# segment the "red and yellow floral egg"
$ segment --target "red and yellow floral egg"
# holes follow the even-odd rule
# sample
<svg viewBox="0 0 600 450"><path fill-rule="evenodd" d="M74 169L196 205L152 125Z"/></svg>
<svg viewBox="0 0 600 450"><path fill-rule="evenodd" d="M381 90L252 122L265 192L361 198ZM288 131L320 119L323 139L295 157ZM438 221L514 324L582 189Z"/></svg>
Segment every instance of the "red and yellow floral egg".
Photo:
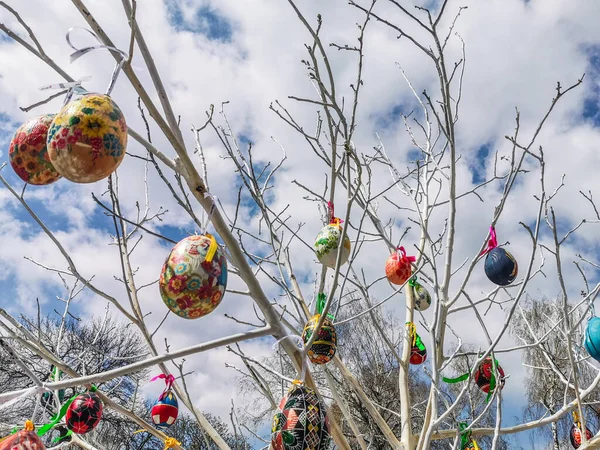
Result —
<svg viewBox="0 0 600 450"><path fill-rule="evenodd" d="M227 285L227 260L213 238L203 235L193 235L185 238L176 244L168 256L163 266L159 281L159 287L162 299L170 310L181 317L188 319L194 319L210 314L221 302ZM214 255L209 254L214 250Z"/></svg>
<svg viewBox="0 0 600 450"><path fill-rule="evenodd" d="M61 175L55 169L50 159L47 147L47 139L48 131L55 115L53 114L47 114L30 119L18 128L13 137L10 143L9 150L9 161L16 174L24 181L30 184L37 185L48 185L60 179Z"/></svg>
<svg viewBox="0 0 600 450"><path fill-rule="evenodd" d="M124 116L115 102L108 95L92 94L86 94L66 104L55 117L50 127L47 141L50 160L56 169L64 178L77 183L91 183L104 179L114 172L121 163L126 153L127 137L127 126Z"/></svg>
<svg viewBox="0 0 600 450"><path fill-rule="evenodd" d="M97 426L101 419L103 411L103 405L98 395L93 392L87 392L76 397L69 406L65 416L65 420L67 428L77 434L85 434L92 430Z"/></svg>
<svg viewBox="0 0 600 450"><path fill-rule="evenodd" d="M386 276L390 282L396 285L401 285L405 283L410 277L412 273L411 263L407 258L402 256L397 253L395 253L390 256L386 262L385 268Z"/></svg>
<svg viewBox="0 0 600 450"><path fill-rule="evenodd" d="M22 430L13 435L11 435L0 441L0 450L46 450L45 445L35 431Z"/></svg>
<svg viewBox="0 0 600 450"><path fill-rule="evenodd" d="M331 223L322 228L315 240L314 247L318 260L324 265L330 268L335 268L335 267L342 230L341 225L335 223ZM341 252L340 267L347 262L349 258L351 250L351 242L347 235L344 238Z"/></svg>

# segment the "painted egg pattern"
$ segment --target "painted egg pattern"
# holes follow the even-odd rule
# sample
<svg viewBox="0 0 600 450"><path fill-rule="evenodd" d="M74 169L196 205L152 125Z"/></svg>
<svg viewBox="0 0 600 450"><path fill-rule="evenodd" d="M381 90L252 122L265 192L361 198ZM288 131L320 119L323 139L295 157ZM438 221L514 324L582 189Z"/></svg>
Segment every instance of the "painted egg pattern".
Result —
<svg viewBox="0 0 600 450"><path fill-rule="evenodd" d="M47 136L49 128L55 116L54 114L47 114L29 120L19 127L15 133L10 143L9 150L9 160L12 167L16 174L24 181L33 185L48 185L53 183L60 179L61 175L55 169L50 159L47 147Z"/></svg>
<svg viewBox="0 0 600 450"><path fill-rule="evenodd" d="M221 302L225 292L227 281L227 262L222 252L218 247L211 261L206 261L206 256L212 240L204 235L193 235L185 238L176 244L168 256L163 266L159 281L160 294L164 302L170 310L182 318L195 319L211 313Z"/></svg>
<svg viewBox="0 0 600 450"><path fill-rule="evenodd" d="M487 277L494 283L502 286L509 285L516 277L518 273L518 266L517 262L509 252L499 247L494 247L487 255L485 260L484 269Z"/></svg>
<svg viewBox="0 0 600 450"><path fill-rule="evenodd" d="M415 283L415 285L413 288L413 296L414 300L415 308L420 311L425 311L430 307L431 303L431 297L429 293L425 287L418 283Z"/></svg>
<svg viewBox="0 0 600 450"><path fill-rule="evenodd" d="M421 349L417 346L413 346L411 349L411 353L410 357L409 362L414 365L419 365L425 362L427 358L427 352L426 348Z"/></svg>
<svg viewBox="0 0 600 450"><path fill-rule="evenodd" d="M177 399L170 389L159 397L159 398L151 410L152 419L157 428L162 429L166 429L174 423L178 415L178 403Z"/></svg>
<svg viewBox="0 0 600 450"><path fill-rule="evenodd" d="M491 358L487 357L480 365L478 369L474 375L475 382L484 393L490 393L490 385L492 374L493 368L493 364ZM497 371L500 378L500 388L503 389L505 382L504 378L505 374L501 366L497 363ZM498 385L498 379L496 379L496 385Z"/></svg>
<svg viewBox="0 0 600 450"><path fill-rule="evenodd" d="M73 100L63 107L53 120L49 130L47 142L50 160L56 169L64 178L77 183L90 183L98 181L107 177L116 170L121 163L126 153L127 137L127 125L124 117L118 106L109 96L96 94L87 94Z"/></svg>
<svg viewBox="0 0 600 450"><path fill-rule="evenodd" d="M271 442L273 450L324 450L329 447L331 440L328 421L323 406L316 392L302 385L294 384L283 398L273 419L271 433Z"/></svg>
<svg viewBox="0 0 600 450"><path fill-rule="evenodd" d="M390 282L396 285L401 285L405 283L410 277L412 273L411 263L407 258L402 256L397 253L395 253L390 256L386 262L385 268L386 276Z"/></svg>
<svg viewBox="0 0 600 450"><path fill-rule="evenodd" d="M570 439L572 446L576 449L580 447L582 443L582 439L581 430L579 427L574 424L573 424L570 431ZM586 427L586 439L588 440L592 439L593 436L590 430Z"/></svg>
<svg viewBox="0 0 600 450"><path fill-rule="evenodd" d="M326 364L336 355L337 335L333 324L329 318L325 318L317 337L316 337L307 353L310 360L313 364ZM302 336L304 344L308 343L320 318L319 313L310 319L306 324L303 331Z"/></svg>
<svg viewBox="0 0 600 450"><path fill-rule="evenodd" d="M584 340L584 346L586 350L590 356L600 362L600 318L596 317L592 317L588 322L586 328Z"/></svg>
<svg viewBox="0 0 600 450"><path fill-rule="evenodd" d="M317 236L314 245L314 249L320 263L330 268L335 268L336 261L340 238L342 233L342 229L340 225L336 224L329 224L323 227ZM351 250L351 242L347 235L346 235L343 241L343 245L341 251L341 257L340 266L346 263L349 258Z"/></svg>
<svg viewBox="0 0 600 450"><path fill-rule="evenodd" d="M10 436L0 442L0 450L46 450L44 443L35 431L30 431L22 430L13 435Z"/></svg>
<svg viewBox="0 0 600 450"><path fill-rule="evenodd" d="M70 405L65 416L65 420L67 428L77 434L83 434L87 433L96 427L101 420L103 409L102 403L99 397L93 392L89 392L77 396Z"/></svg>

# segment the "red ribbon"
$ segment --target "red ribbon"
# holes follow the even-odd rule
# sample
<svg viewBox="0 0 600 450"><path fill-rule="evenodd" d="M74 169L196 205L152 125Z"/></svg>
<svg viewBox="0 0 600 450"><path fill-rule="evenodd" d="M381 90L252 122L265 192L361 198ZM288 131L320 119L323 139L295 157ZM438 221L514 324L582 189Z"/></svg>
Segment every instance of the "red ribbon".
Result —
<svg viewBox="0 0 600 450"><path fill-rule="evenodd" d="M344 220L335 217L334 214L334 206L333 204L330 200L327 205L330 213L329 223L331 224L338 225L344 222L342 221Z"/></svg>
<svg viewBox="0 0 600 450"><path fill-rule="evenodd" d="M486 248L481 252L479 256L481 256L487 253L493 249L498 246L495 229L492 225L492 227L490 227L490 236L491 236L488 242L487 248Z"/></svg>
<svg viewBox="0 0 600 450"><path fill-rule="evenodd" d="M411 262L416 262L416 257L414 256L408 256L407 257L406 252L403 246L399 246L401 247L397 247L396 250L401 252L402 256L400 257L400 261L406 261L410 263Z"/></svg>
<svg viewBox="0 0 600 450"><path fill-rule="evenodd" d="M152 382L159 379L164 379L165 381L166 386L162 394L160 395L159 399L160 401L171 388L175 380L174 376L171 374L167 375L163 374L161 374L154 377L149 381Z"/></svg>

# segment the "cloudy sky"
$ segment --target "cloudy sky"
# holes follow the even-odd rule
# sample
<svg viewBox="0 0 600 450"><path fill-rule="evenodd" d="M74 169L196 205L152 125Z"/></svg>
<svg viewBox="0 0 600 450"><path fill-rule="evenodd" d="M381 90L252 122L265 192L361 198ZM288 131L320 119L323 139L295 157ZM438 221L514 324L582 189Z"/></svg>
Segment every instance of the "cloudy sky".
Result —
<svg viewBox="0 0 600 450"><path fill-rule="evenodd" d="M457 131L459 188L463 192L493 173L492 156L511 151L504 136L513 133L515 108L520 108L522 141L527 143L555 94L556 81L567 87L586 73L584 84L561 101L537 141L545 148L547 185L553 191L565 174L565 185L553 202L562 229L567 230L584 217L593 218L593 209L577 192L596 189L600 117L597 109L600 30L597 26L600 5L597 1L539 0L451 0L441 28L445 30L460 6L466 6L455 28L465 42L467 62ZM315 97L303 63L310 37L286 0L138 0L138 21L161 74L190 150L195 144L190 127L203 125L209 105L228 101L227 116L241 143L252 141L257 162L279 162L282 152L275 139L285 148L287 157L273 191L273 208L279 210L289 204L290 224L305 223L299 235L310 243L322 225L318 208L292 180L322 192L328 170L301 138L268 109L278 99L307 130L315 129L315 106L295 103L288 96ZM355 145L360 153L372 154L378 132L397 167L405 168L416 156L400 117L418 106L396 64L401 65L418 93L425 89L437 95L436 72L430 61L405 40L379 23L371 22L365 37L364 87L359 107ZM111 223L93 202L90 193L103 194L107 181L81 186L63 180L47 187L30 186L25 197L70 252L81 273L114 297L125 299L125 290L114 278L120 271L118 254L111 242ZM48 238L5 189L0 189L0 286L4 292L0 305L10 312L33 314L38 297L45 312L51 313L60 292L59 278L23 259L28 256L48 266L66 269L66 263ZM56 112L63 102L60 98L25 114L20 109L46 97L40 86L63 81L60 76L17 44L0 33L0 157L6 161L10 137L21 123L38 114ZM16 8L34 31L48 54L73 77L93 76L83 85L90 91L103 92L111 76L114 60L106 51L93 52L70 64L65 34L72 27L88 27L71 1L12 0L7 3ZM231 399L242 402L231 381L235 374L224 363L241 364L224 349L186 359L193 372L188 381L197 406L227 419ZM225 313L250 322L254 316L249 298L229 295L211 316L190 322L170 315L157 337L158 344L168 337L171 348L179 348L247 329L224 317ZM535 219L539 177L537 172L521 178L498 225L499 242L508 242L523 271L530 254L529 236L518 222L531 223ZM471 195L459 201L455 258L458 264L476 252L486 234L501 185L495 184L482 191L483 203ZM323 42L355 45L361 13L341 0L304 0L297 3L312 25L318 12L323 16ZM238 176L212 131L202 133L210 190L222 203L228 216L234 213ZM169 210L154 227L175 241L196 230L151 168L148 178L151 211ZM86 5L119 49L129 47L129 28L120 0L87 0ZM127 156L118 171L121 201L126 215L134 216L136 201L144 202L144 163ZM156 279L170 246L149 235L144 237L133 256L139 286ZM576 296L583 287L571 262L579 252L593 261L598 250L593 223L584 227L563 251L569 292ZM503 392L505 405L503 425L513 425L523 397L519 354L503 357L502 364L512 376ZM356 72L356 54L327 47L340 96L349 97ZM321 271L314 254L295 241L292 261L308 298L313 297L315 276ZM111 96L123 110L129 125L140 133L144 129L137 107L137 95L124 75L118 81ZM389 250L380 242L368 245L354 263L372 280L381 276ZM167 311L154 285L142 292L142 306L152 330ZM473 316L466 312L448 320L464 341L477 345L484 343L481 331L467 326ZM528 290L529 294L555 296L559 292L554 269L549 265ZM73 311L83 317L104 312L105 301L87 292L77 301ZM381 200L378 210L383 222L394 220L395 239L408 224L406 214ZM419 39L427 39L383 0L379 1L374 11L414 31ZM468 288L475 298L492 289L480 266ZM155 99L150 78L136 47L132 65ZM265 356L272 351L270 338L244 345L248 353ZM495 308L485 317L493 335L499 331L505 312ZM153 142L169 156L175 155L156 126L151 125ZM5 10L0 10L0 21L26 39L26 33ZM257 228L256 210L243 204L245 226ZM392 183L385 169L372 185L374 193ZM458 38L451 36L447 59L461 58ZM22 185L8 165L1 173L19 190ZM85 34L74 34L73 43L80 47L92 43ZM144 150L130 138L127 152L144 156ZM401 298L395 298L386 305L402 317ZM336 215L344 214L344 192L338 190ZM411 248L417 235L414 226L403 245ZM382 298L392 291L381 282L375 294ZM436 8L436 1L412 1L402 2ZM267 283L264 288L273 300L279 293ZM391 191L396 202L407 203L399 191ZM148 395L156 395L161 386L147 386ZM442 231L442 215L433 226L436 232ZM230 287L241 288L241 283L231 276ZM508 335L500 347L512 344ZM590 283L598 278L589 271Z"/></svg>

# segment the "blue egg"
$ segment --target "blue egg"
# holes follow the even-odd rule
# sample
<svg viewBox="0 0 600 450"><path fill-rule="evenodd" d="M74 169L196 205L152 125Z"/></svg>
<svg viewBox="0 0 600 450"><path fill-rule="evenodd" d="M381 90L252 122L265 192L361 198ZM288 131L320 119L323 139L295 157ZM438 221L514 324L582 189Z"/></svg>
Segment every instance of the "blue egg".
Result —
<svg viewBox="0 0 600 450"><path fill-rule="evenodd" d="M586 350L589 354L593 358L600 361L600 318L594 317L588 320L585 335L584 342L584 346Z"/></svg>
<svg viewBox="0 0 600 450"><path fill-rule="evenodd" d="M495 284L503 286L508 285L513 282L517 275L518 271L518 266L517 262L509 252L499 247L494 247L487 255L484 267L487 277Z"/></svg>

